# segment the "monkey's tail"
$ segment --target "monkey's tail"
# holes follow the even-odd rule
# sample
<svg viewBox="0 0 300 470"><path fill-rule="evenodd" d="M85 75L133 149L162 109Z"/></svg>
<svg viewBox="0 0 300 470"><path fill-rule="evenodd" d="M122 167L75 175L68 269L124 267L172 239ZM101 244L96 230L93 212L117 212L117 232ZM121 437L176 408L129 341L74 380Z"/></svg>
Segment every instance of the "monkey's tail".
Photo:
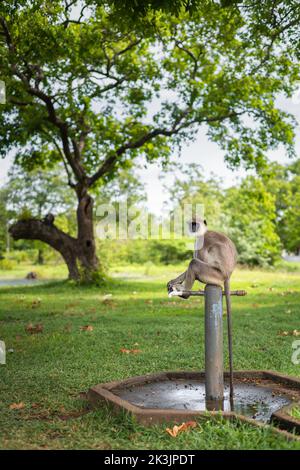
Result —
<svg viewBox="0 0 300 470"><path fill-rule="evenodd" d="M230 388L230 398L231 408L233 408L233 398L234 394L233 381L233 364L232 341L232 322L231 309L230 286L230 282L227 278L224 282L224 286L226 301L227 318L228 338L229 361L229 366Z"/></svg>

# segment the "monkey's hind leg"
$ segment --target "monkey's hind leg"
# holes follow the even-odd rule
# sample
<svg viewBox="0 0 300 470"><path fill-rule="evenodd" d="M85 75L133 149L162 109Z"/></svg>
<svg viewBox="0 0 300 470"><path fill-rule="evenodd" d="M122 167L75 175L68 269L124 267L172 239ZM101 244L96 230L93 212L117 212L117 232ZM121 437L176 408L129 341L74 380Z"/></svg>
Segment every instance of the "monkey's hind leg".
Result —
<svg viewBox="0 0 300 470"><path fill-rule="evenodd" d="M209 284L222 285L224 281L223 275L220 271L206 263L198 259L194 258L190 263L183 283L184 290L191 290L196 279L197 280L205 284Z"/></svg>
<svg viewBox="0 0 300 470"><path fill-rule="evenodd" d="M224 282L224 286L226 301L227 318L228 338L229 361L229 371L230 393L230 401L231 409L233 412L234 406L233 400L234 396L233 373L233 362L232 339L232 320L231 309L230 286L230 282L228 278Z"/></svg>

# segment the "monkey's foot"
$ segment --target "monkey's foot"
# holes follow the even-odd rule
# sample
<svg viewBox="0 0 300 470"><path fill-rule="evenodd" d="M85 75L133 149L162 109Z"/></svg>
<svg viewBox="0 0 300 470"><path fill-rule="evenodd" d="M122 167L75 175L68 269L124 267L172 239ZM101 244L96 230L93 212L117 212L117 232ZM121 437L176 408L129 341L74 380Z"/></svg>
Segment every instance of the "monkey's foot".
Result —
<svg viewBox="0 0 300 470"><path fill-rule="evenodd" d="M185 293L182 292L179 296L178 294L179 297L186 300L187 299L191 296L189 295L191 294Z"/></svg>
<svg viewBox="0 0 300 470"><path fill-rule="evenodd" d="M168 297L179 296L181 292L182 291L179 291L175 289L172 290L168 292Z"/></svg>
<svg viewBox="0 0 300 470"><path fill-rule="evenodd" d="M184 299L188 299L190 294L184 293L184 289L182 285L175 285L171 288L173 289L169 291L168 296L171 297L176 296Z"/></svg>

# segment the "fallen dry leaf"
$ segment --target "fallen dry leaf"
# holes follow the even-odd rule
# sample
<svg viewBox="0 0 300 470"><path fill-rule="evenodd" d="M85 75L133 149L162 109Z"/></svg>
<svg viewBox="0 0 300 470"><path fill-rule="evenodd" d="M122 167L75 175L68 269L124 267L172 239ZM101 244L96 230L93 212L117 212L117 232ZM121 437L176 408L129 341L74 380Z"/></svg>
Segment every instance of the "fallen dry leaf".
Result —
<svg viewBox="0 0 300 470"><path fill-rule="evenodd" d="M112 299L108 298L107 298L103 300L102 303L103 304L107 306L114 307L116 306L116 304Z"/></svg>
<svg viewBox="0 0 300 470"><path fill-rule="evenodd" d="M31 305L32 308L36 308L41 304L41 300L42 299L38 298L34 300L33 301Z"/></svg>
<svg viewBox="0 0 300 470"><path fill-rule="evenodd" d="M43 331L43 325L40 323L34 325L33 323L29 323L25 328L26 332L31 333L29 334L33 334L42 333Z"/></svg>
<svg viewBox="0 0 300 470"><path fill-rule="evenodd" d="M72 308L79 305L79 302L72 302L68 304L64 307L67 309Z"/></svg>
<svg viewBox="0 0 300 470"><path fill-rule="evenodd" d="M278 334L278 336L296 336L296 337L300 336L300 330L296 330L296 329L292 331L280 331Z"/></svg>
<svg viewBox="0 0 300 470"><path fill-rule="evenodd" d="M70 333L72 329L72 324L70 323L66 324L64 327L64 331Z"/></svg>
<svg viewBox="0 0 300 470"><path fill-rule="evenodd" d="M58 418L64 421L66 421L72 419L81 417L86 414L91 410L87 409L83 409L85 410L79 410L74 411L66 412L62 414L57 414Z"/></svg>
<svg viewBox="0 0 300 470"><path fill-rule="evenodd" d="M284 291L280 293L281 296L285 296L290 294L294 294L294 291L292 290L286 290L288 291Z"/></svg>
<svg viewBox="0 0 300 470"><path fill-rule="evenodd" d="M166 432L172 437L177 437L179 430L179 428L176 424L172 429L168 428L166 428Z"/></svg>
<svg viewBox="0 0 300 470"><path fill-rule="evenodd" d="M81 326L80 329L82 331L93 331L93 326L89 325L83 325L85 326Z"/></svg>
<svg viewBox="0 0 300 470"><path fill-rule="evenodd" d="M198 424L194 421L187 421L189 422L182 423L182 425L180 427L180 431L184 431L190 428L195 428L197 425Z"/></svg>
<svg viewBox="0 0 300 470"><path fill-rule="evenodd" d="M120 348L120 352L128 354L130 353L130 350L125 348Z"/></svg>
<svg viewBox="0 0 300 470"><path fill-rule="evenodd" d="M31 408L36 409L40 407L40 404L38 403L32 403L31 406Z"/></svg>
<svg viewBox="0 0 300 470"><path fill-rule="evenodd" d="M133 349L121 348L120 351L121 353L128 354L137 354L141 352L141 350L139 349Z"/></svg>
<svg viewBox="0 0 300 470"><path fill-rule="evenodd" d="M17 410L21 409L25 407L25 404L22 402L18 403L11 403L13 404L9 405L9 409L13 410Z"/></svg>
<svg viewBox="0 0 300 470"><path fill-rule="evenodd" d="M180 426L174 425L172 429L168 428L166 428L166 431L170 436L175 438L181 432L187 431L187 430L191 428L195 428L197 425L198 424L194 421L191 421L183 423Z"/></svg>

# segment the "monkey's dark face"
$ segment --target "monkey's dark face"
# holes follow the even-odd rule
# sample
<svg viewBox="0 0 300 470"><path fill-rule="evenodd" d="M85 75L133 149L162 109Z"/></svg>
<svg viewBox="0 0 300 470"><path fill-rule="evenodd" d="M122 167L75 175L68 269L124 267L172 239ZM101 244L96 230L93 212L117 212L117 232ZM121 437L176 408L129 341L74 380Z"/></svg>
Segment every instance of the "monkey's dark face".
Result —
<svg viewBox="0 0 300 470"><path fill-rule="evenodd" d="M200 228L200 224L198 222L192 221L194 222L190 222L190 231L194 233L196 233L199 229Z"/></svg>
<svg viewBox="0 0 300 470"><path fill-rule="evenodd" d="M194 219L188 223L189 231L191 233L197 235L202 235L205 233L206 229L206 224L207 226L206 220L199 219L199 220Z"/></svg>

